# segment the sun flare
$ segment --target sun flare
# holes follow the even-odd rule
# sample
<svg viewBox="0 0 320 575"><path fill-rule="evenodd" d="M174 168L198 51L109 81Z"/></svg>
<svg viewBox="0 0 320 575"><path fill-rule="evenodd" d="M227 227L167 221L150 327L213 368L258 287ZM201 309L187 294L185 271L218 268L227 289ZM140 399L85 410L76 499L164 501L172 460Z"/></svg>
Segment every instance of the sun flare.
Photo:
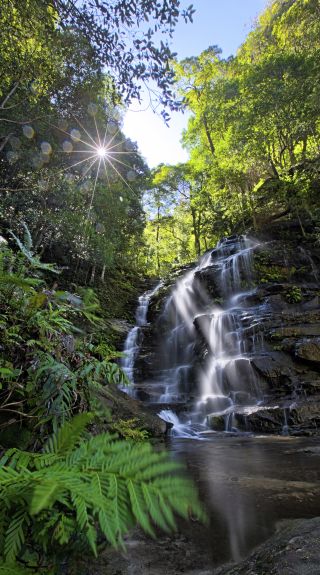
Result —
<svg viewBox="0 0 320 575"><path fill-rule="evenodd" d="M108 152L107 148L103 147L98 147L97 150L97 155L101 158L105 158L107 156Z"/></svg>

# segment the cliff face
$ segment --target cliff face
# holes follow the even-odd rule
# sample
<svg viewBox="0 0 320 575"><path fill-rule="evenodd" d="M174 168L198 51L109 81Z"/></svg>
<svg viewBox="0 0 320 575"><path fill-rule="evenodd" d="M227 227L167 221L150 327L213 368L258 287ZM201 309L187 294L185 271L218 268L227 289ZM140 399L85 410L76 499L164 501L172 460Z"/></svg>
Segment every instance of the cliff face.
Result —
<svg viewBox="0 0 320 575"><path fill-rule="evenodd" d="M244 310L239 316L241 335L245 346L250 352L244 361L237 361L237 373L225 373L224 395L228 396L228 378L237 379L232 384L234 390L239 382L239 391L232 411L233 426L241 430L260 432L299 434L318 434L320 426L320 246L310 234L295 221L276 223L259 235L257 244L252 250L250 279L239 266L241 291L236 304ZM138 397L152 401L157 394L156 387L148 384L148 380L155 379L163 361L159 345L167 328L163 315L165 301L176 278L171 278L151 299L149 310L149 325L145 327L135 371ZM198 374L211 351L205 326L212 320L212 313L208 305L208 311L195 318L193 365L189 374L188 393L181 394L176 408L187 410L196 398L199 385ZM209 264L195 272L199 291L204 290L215 309L224 309L226 297L213 250ZM253 375L260 395L256 404L249 409L245 408L248 383L248 367ZM216 410L211 414L207 412L207 421L213 429L220 430L225 428L225 416ZM227 242L231 253L237 238L229 238Z"/></svg>

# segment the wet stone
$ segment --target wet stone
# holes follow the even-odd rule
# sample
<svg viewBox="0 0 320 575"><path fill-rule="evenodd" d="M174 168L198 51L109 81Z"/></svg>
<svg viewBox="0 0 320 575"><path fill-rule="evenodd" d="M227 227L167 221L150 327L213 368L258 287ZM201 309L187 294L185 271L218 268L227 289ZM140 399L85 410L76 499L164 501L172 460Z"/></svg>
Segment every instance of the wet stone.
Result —
<svg viewBox="0 0 320 575"><path fill-rule="evenodd" d="M298 341L295 348L295 353L296 357L305 361L311 362L320 366L320 337L312 339L306 339Z"/></svg>

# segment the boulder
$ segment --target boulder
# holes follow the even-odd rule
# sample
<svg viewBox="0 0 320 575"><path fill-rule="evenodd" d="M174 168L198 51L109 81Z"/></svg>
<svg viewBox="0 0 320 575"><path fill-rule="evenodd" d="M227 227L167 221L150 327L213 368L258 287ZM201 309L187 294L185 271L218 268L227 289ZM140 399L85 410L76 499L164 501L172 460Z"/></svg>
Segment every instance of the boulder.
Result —
<svg viewBox="0 0 320 575"><path fill-rule="evenodd" d="M257 433L270 433L281 434L286 423L284 408L281 409L276 406L274 407L266 407L254 410L250 413L235 413L235 419L237 427L246 431L251 431Z"/></svg>
<svg viewBox="0 0 320 575"><path fill-rule="evenodd" d="M316 338L310 339L304 339L297 342L295 348L295 356L299 359L305 361L312 362L320 367L320 337Z"/></svg>
<svg viewBox="0 0 320 575"><path fill-rule="evenodd" d="M320 537L320 518L294 520L281 522L275 534L264 543L256 548L251 555L243 561L234 566L223 566L213 571L212 575L319 575Z"/></svg>
<svg viewBox="0 0 320 575"><path fill-rule="evenodd" d="M222 295L221 291L221 287L218 282L219 272L219 268L214 264L199 270L195 273L195 277L199 280L200 284L204 286L209 295L213 298L218 298Z"/></svg>
<svg viewBox="0 0 320 575"><path fill-rule="evenodd" d="M163 437L172 425L166 422L159 417L149 412L141 401L134 399L123 392L116 388L108 388L100 389L96 391L97 396L103 405L109 409L116 420L123 419L137 419L140 426L147 431L154 437Z"/></svg>
<svg viewBox="0 0 320 575"><path fill-rule="evenodd" d="M226 425L225 416L221 415L213 414L211 414L207 416L207 425L208 425L210 429L217 431L225 431Z"/></svg>

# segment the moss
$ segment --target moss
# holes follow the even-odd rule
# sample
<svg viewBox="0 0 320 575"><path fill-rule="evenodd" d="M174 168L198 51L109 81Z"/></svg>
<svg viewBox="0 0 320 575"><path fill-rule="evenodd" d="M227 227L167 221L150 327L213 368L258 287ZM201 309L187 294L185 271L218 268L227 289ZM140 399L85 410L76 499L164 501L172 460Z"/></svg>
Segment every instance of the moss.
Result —
<svg viewBox="0 0 320 575"><path fill-rule="evenodd" d="M287 280L289 275L290 278L291 271L287 268L271 264L266 264L258 262L254 262L254 270L256 278L259 283L280 282Z"/></svg>
<svg viewBox="0 0 320 575"><path fill-rule="evenodd" d="M302 292L301 288L297 286L293 286L289 289L288 289L285 295L286 300L290 303L299 303L303 300Z"/></svg>
<svg viewBox="0 0 320 575"><path fill-rule="evenodd" d="M275 346L273 343L272 347L274 351L276 351L280 352L284 350L284 347L281 345L276 344Z"/></svg>
<svg viewBox="0 0 320 575"><path fill-rule="evenodd" d="M111 429L119 434L122 438L138 442L142 441L146 441L149 437L149 432L144 429L140 426L138 418L133 418L129 419L119 419L111 425Z"/></svg>

